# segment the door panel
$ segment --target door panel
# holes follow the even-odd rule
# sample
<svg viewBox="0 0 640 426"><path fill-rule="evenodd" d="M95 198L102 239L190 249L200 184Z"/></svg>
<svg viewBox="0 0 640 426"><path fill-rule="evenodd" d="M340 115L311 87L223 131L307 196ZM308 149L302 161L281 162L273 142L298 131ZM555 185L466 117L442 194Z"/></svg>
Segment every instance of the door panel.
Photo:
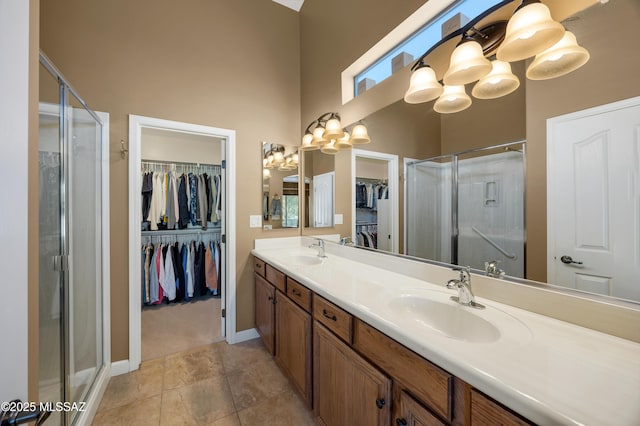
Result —
<svg viewBox="0 0 640 426"><path fill-rule="evenodd" d="M634 300L640 300L640 284L637 279L640 269L640 104L640 98L597 108L550 120L548 140L548 282L581 290Z"/></svg>
<svg viewBox="0 0 640 426"><path fill-rule="evenodd" d="M314 227L333 227L334 211L334 172L313 176L314 215Z"/></svg>

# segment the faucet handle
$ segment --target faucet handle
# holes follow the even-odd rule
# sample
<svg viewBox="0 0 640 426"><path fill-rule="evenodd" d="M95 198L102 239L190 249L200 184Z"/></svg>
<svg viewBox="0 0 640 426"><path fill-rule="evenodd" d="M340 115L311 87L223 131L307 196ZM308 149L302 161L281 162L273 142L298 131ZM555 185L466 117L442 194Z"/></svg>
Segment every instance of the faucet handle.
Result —
<svg viewBox="0 0 640 426"><path fill-rule="evenodd" d="M469 266L466 266L462 267L456 267L451 270L459 272L461 282L470 282L471 278L471 267Z"/></svg>

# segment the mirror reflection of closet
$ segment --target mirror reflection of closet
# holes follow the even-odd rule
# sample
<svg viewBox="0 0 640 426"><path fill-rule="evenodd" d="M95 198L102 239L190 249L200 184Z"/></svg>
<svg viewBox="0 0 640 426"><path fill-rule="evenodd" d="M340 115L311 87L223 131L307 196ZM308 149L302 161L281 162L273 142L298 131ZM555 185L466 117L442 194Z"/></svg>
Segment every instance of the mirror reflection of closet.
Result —
<svg viewBox="0 0 640 426"><path fill-rule="evenodd" d="M388 183L388 166L387 161L361 157L356 157L355 213L355 228L354 243L359 246L389 251L390 247L389 229L390 215L389 190Z"/></svg>

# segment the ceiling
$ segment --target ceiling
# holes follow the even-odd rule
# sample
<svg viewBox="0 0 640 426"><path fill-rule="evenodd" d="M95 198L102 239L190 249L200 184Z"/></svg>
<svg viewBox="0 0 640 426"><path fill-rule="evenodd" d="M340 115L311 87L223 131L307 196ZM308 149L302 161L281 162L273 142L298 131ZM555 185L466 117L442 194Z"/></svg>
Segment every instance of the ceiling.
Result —
<svg viewBox="0 0 640 426"><path fill-rule="evenodd" d="M294 10L297 12L299 12L304 2L304 0L271 0L273 1L284 6Z"/></svg>

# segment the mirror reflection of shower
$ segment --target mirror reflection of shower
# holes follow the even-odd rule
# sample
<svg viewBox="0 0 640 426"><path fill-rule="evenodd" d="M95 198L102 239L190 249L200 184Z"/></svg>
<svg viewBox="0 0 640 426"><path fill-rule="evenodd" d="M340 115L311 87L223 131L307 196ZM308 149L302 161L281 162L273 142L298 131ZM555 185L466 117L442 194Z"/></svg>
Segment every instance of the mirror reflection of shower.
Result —
<svg viewBox="0 0 640 426"><path fill-rule="evenodd" d="M406 199L406 254L413 256L462 265L468 265L475 269L484 270L487 263L497 262L497 267L511 276L525 277L524 251L525 243L524 210L525 142L517 142L437 157L411 163L407 166L406 179L407 194Z"/></svg>

